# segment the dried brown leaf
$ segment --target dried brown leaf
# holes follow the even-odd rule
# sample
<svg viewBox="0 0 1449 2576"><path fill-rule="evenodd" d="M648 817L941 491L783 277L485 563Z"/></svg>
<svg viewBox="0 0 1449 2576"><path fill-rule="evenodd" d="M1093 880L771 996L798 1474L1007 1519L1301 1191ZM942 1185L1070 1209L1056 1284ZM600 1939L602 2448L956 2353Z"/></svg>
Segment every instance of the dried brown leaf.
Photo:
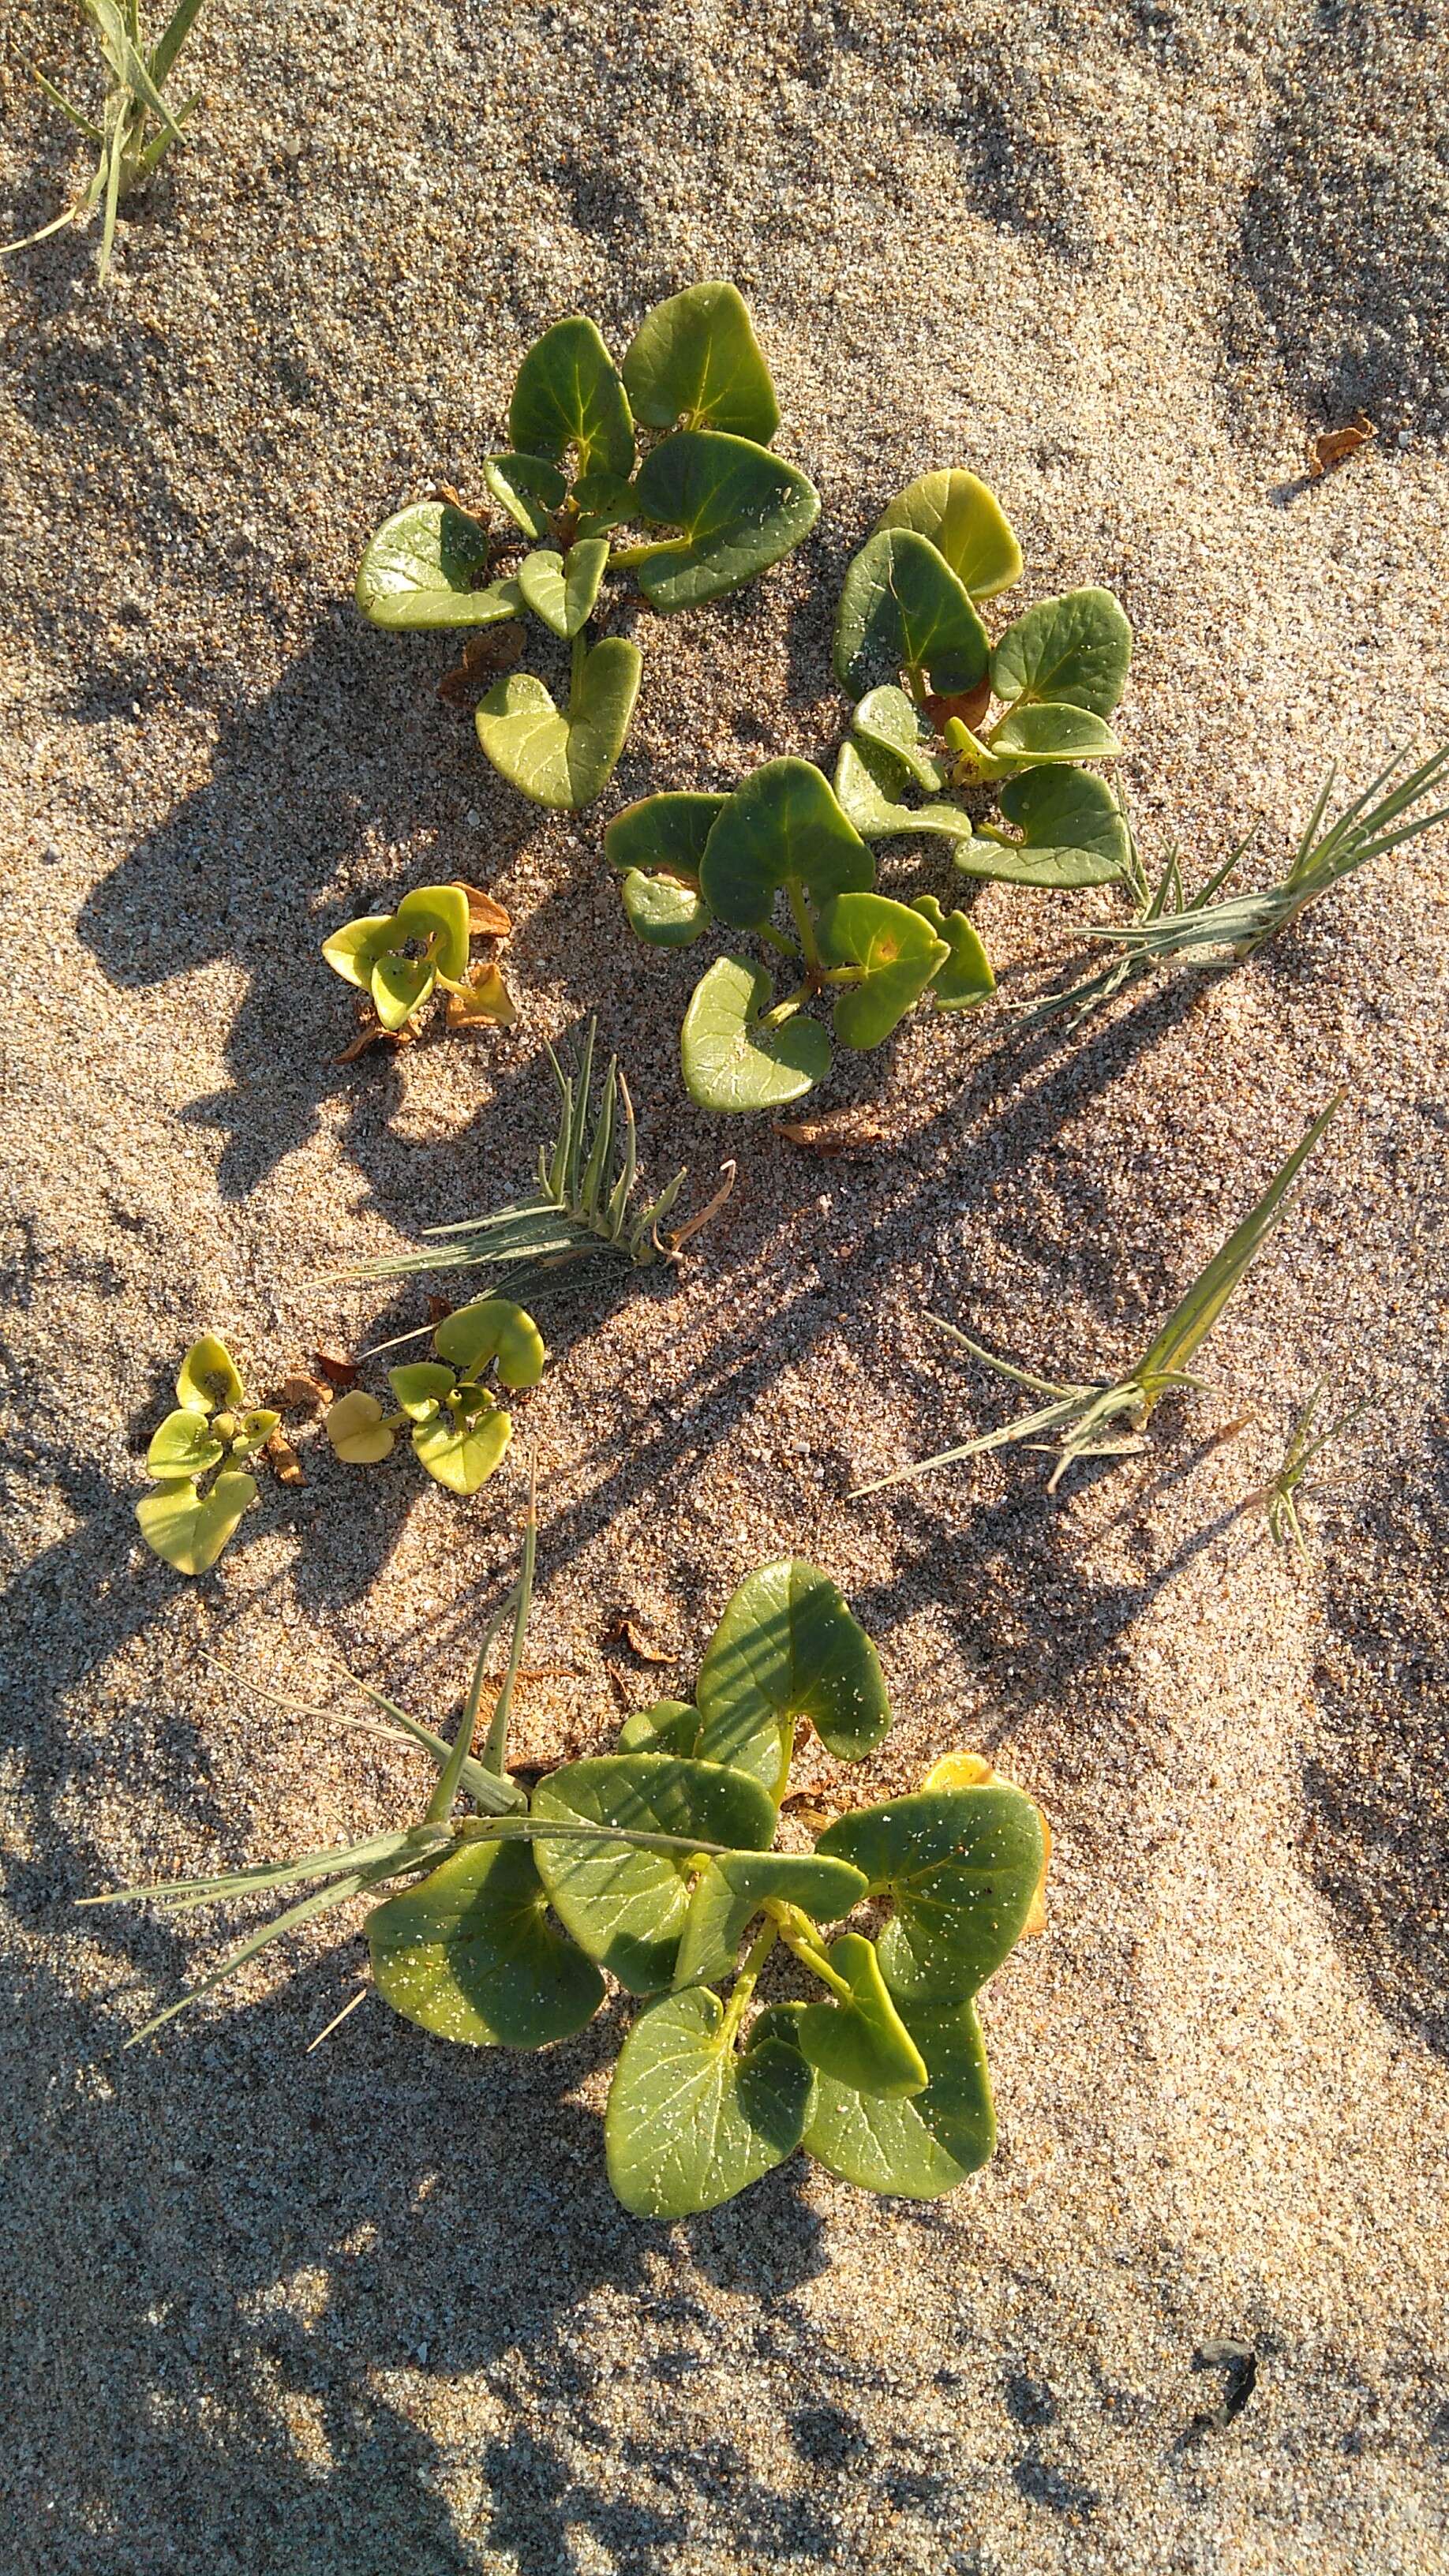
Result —
<svg viewBox="0 0 1449 2576"><path fill-rule="evenodd" d="M1352 423L1341 429L1321 433L1307 441L1307 471L1310 479L1317 479L1377 436L1376 425L1360 410Z"/></svg>
<svg viewBox="0 0 1449 2576"><path fill-rule="evenodd" d="M605 1628L605 1635L609 1640L626 1644L639 1661L651 1665L670 1665L680 1660L675 1652L659 1649L631 1611L619 1611L611 1616Z"/></svg>
<svg viewBox="0 0 1449 2576"><path fill-rule="evenodd" d="M284 1379L278 1400L279 1409L311 1413L320 1409L330 1401L330 1389L316 1378L304 1371L292 1371Z"/></svg>
<svg viewBox="0 0 1449 2576"><path fill-rule="evenodd" d="M315 1352L316 1365L334 1390L343 1391L355 1385L359 1375L358 1366L346 1352L336 1346L319 1344Z"/></svg>
<svg viewBox="0 0 1449 2576"><path fill-rule="evenodd" d="M957 717L973 731L987 711L992 695L991 682L987 676L970 691L949 695L927 693L924 703L924 712L938 734L943 733L946 722Z"/></svg>
<svg viewBox="0 0 1449 2576"><path fill-rule="evenodd" d="M271 1433L265 1445L265 1452L280 1482L289 1487L302 1486L306 1481L298 1454L279 1427Z"/></svg>
<svg viewBox="0 0 1449 2576"><path fill-rule="evenodd" d="M876 1110L856 1106L800 1120L774 1122L775 1132L793 1143L821 1155L869 1152L895 1143L898 1139L890 1123Z"/></svg>
<svg viewBox="0 0 1449 2576"><path fill-rule="evenodd" d="M455 879L455 884L464 894L469 906L469 931L472 936L486 935L503 939L510 935L513 927L511 916L490 894L465 881Z"/></svg>
<svg viewBox="0 0 1449 2576"><path fill-rule="evenodd" d="M443 1320L454 1311L452 1303L447 1299L437 1294L430 1294L427 1300L427 1316L429 1324L435 1325Z"/></svg>
<svg viewBox="0 0 1449 2576"><path fill-rule="evenodd" d="M436 684L436 694L445 704L470 711L480 693L492 678L516 666L522 656L526 639L523 623L511 619L474 632L463 647L460 660L443 674Z"/></svg>

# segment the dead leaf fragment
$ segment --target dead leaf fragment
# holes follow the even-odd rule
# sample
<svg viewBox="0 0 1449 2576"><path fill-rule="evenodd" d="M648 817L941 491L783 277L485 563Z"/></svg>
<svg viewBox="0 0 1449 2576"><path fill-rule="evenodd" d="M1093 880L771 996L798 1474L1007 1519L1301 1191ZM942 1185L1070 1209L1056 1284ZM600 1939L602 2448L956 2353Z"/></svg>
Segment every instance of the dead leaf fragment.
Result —
<svg viewBox="0 0 1449 2576"><path fill-rule="evenodd" d="M306 1481L297 1452L279 1428L271 1433L265 1445L265 1452L280 1483L290 1487L302 1486Z"/></svg>
<svg viewBox="0 0 1449 2576"><path fill-rule="evenodd" d="M608 1639L626 1644L639 1661L650 1665L670 1665L680 1660L675 1653L657 1647L631 1612L615 1612L607 1623L605 1633Z"/></svg>
<svg viewBox="0 0 1449 2576"><path fill-rule="evenodd" d="M284 1379L278 1400L280 1408L287 1411L315 1412L330 1401L329 1388L304 1371L293 1371Z"/></svg>
<svg viewBox="0 0 1449 2576"><path fill-rule="evenodd" d="M775 1132L797 1145L822 1155L868 1152L897 1141L889 1122L872 1109L856 1107L825 1113L815 1118L774 1122Z"/></svg>
<svg viewBox="0 0 1449 2576"><path fill-rule="evenodd" d="M526 639L522 622L510 619L479 630L470 636L457 663L449 668L435 684L438 699L455 708L470 710L489 679L516 666L522 656Z"/></svg>
<svg viewBox="0 0 1449 2576"><path fill-rule="evenodd" d="M359 1375L358 1367L348 1354L337 1346L318 1345L315 1354L318 1368L334 1390L343 1391L355 1385Z"/></svg>
<svg viewBox="0 0 1449 2576"><path fill-rule="evenodd" d="M1377 436L1376 425L1360 410L1352 423L1344 428L1318 434L1307 441L1307 471L1310 479L1317 479Z"/></svg>
<svg viewBox="0 0 1449 2576"><path fill-rule="evenodd" d="M427 1315L429 1324L435 1325L445 1319L454 1311L452 1303L447 1299L435 1293L429 1295L427 1301Z"/></svg>
<svg viewBox="0 0 1449 2576"><path fill-rule="evenodd" d="M959 719L972 731L986 713L992 693L989 675L969 691L952 695L927 693L924 703L924 712L938 734L943 733L946 723L953 718Z"/></svg>
<svg viewBox="0 0 1449 2576"><path fill-rule="evenodd" d="M475 509L465 502L454 487L445 483L439 483L433 487L432 498L450 505L481 527L487 527L486 509Z"/></svg>
<svg viewBox="0 0 1449 2576"><path fill-rule="evenodd" d="M504 939L511 935L513 926L511 916L490 894L465 881L455 879L455 884L465 896L469 906L469 930L471 936L485 935Z"/></svg>
<svg viewBox="0 0 1449 2576"><path fill-rule="evenodd" d="M802 1790L788 1793L780 1802L782 1811L792 1815L812 1832L819 1833L835 1819L836 1811L824 1805L814 1793Z"/></svg>
<svg viewBox="0 0 1449 2576"><path fill-rule="evenodd" d="M475 966L462 986L448 988L445 995L447 1029L452 1030L483 1024L510 1027L517 1022L518 1012L496 965Z"/></svg>

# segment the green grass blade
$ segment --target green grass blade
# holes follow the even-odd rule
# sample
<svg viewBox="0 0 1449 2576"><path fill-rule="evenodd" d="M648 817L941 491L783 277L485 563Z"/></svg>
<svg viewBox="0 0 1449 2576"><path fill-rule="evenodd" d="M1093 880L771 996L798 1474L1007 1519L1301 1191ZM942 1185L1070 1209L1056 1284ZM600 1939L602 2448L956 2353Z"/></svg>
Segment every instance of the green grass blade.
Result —
<svg viewBox="0 0 1449 2576"><path fill-rule="evenodd" d="M394 1871L386 1868L359 1868L323 1887L262 1926L182 1996L151 2019L125 2042L127 2049L135 2047L234 1974L276 1940L347 1901Z"/></svg>
<svg viewBox="0 0 1449 2576"><path fill-rule="evenodd" d="M932 1313L926 1311L924 1320L946 1335L979 1362L1000 1376L1030 1391L1059 1399L1085 1399L1097 1391L1093 1388L1049 1381L1002 1359L974 1341L958 1328Z"/></svg>
<svg viewBox="0 0 1449 2576"><path fill-rule="evenodd" d="M150 70L158 88L163 85L189 35L204 0L178 0L178 5L150 54Z"/></svg>
<svg viewBox="0 0 1449 2576"><path fill-rule="evenodd" d="M102 128L77 108L36 68L33 75L42 91L50 100L87 138L99 146L104 144L105 138Z"/></svg>
<svg viewBox="0 0 1449 2576"><path fill-rule="evenodd" d="M527 1625L532 1605L537 1541L536 1468L531 1463L528 1506L525 1520L522 1562L516 1597L515 1622L509 1657L482 1756L483 1766L491 1775L505 1776L507 1735L513 1696L521 1663ZM480 1671L472 1704L476 1716L477 1695L481 1688Z"/></svg>
<svg viewBox="0 0 1449 2576"><path fill-rule="evenodd" d="M855 1499L921 1478L945 1466L977 1457L1007 1446L1035 1440L1037 1434L1068 1430L1081 1413L1081 1399L1077 1398L1047 1406L1034 1413L1018 1417L995 1430L944 1452L905 1466L851 1491L846 1499Z"/></svg>
<svg viewBox="0 0 1449 2576"><path fill-rule="evenodd" d="M475 1664L471 1685L457 1731L427 1811L427 1822L444 1824L451 1815L465 1767L473 1757L473 1739L488 1658L512 1606L516 1591L514 1586L487 1625Z"/></svg>
<svg viewBox="0 0 1449 2576"><path fill-rule="evenodd" d="M173 1910L185 1910L195 1905L287 1885L339 1876L359 1866L368 1866L406 1848L407 1834L395 1833L374 1837L354 1847L314 1850L286 1863L269 1863L198 1878L139 1885L76 1900L81 1907L97 1907L144 1901L158 1902Z"/></svg>

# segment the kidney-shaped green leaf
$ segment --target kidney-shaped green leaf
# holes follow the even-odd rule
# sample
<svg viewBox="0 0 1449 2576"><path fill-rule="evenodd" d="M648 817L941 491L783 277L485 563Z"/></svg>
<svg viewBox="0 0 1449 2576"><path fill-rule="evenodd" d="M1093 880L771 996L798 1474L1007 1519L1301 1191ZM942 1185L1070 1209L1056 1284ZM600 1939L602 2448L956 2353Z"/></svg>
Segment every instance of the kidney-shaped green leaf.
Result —
<svg viewBox="0 0 1449 2576"><path fill-rule="evenodd" d="M529 536L540 540L550 535L551 515L562 507L568 496L568 481L556 464L543 457L504 452L485 459L482 473L490 493Z"/></svg>
<svg viewBox="0 0 1449 2576"><path fill-rule="evenodd" d="M518 615L523 601L515 582L507 578L484 583L490 540L481 524L448 502L429 501L412 505L385 521L366 546L356 581L356 603L371 623L394 631L487 626Z"/></svg>
<svg viewBox="0 0 1449 2576"><path fill-rule="evenodd" d="M144 1539L153 1552L184 1574L195 1575L208 1570L220 1556L258 1490L255 1479L248 1473L225 1471L217 1476L204 1498L193 1480L166 1481L136 1504L136 1517Z"/></svg>
<svg viewBox="0 0 1449 2576"><path fill-rule="evenodd" d="M709 832L700 866L700 884L717 917L734 927L757 928L768 921L778 889L792 881L817 900L838 893L868 889L876 874L871 853L843 813L822 771L801 759L786 756L762 765L734 791Z"/></svg>
<svg viewBox="0 0 1449 2576"><path fill-rule="evenodd" d="M745 960L727 955L715 961L695 988L681 1027L681 1064L686 1090L699 1107L729 1113L778 1108L804 1095L829 1072L832 1056L829 1036L820 1023L798 1011L777 1024L768 1018L774 996L769 973Z"/></svg>
<svg viewBox="0 0 1449 2576"><path fill-rule="evenodd" d="M697 879L711 829L729 801L725 795L672 790L639 800L622 809L607 825L604 837L604 854L608 865L621 872L666 870L676 877Z"/></svg>
<svg viewBox="0 0 1449 2576"><path fill-rule="evenodd" d="M456 1382L456 1370L436 1362L420 1361L396 1367L388 1372L389 1382L396 1402L403 1413L414 1422L430 1420L443 1400L453 1394Z"/></svg>
<svg viewBox="0 0 1449 2576"><path fill-rule="evenodd" d="M559 1917L579 1944L634 1993L651 1993L669 1984L689 1904L691 1853L629 1848L622 1844L548 1835L534 1843L537 1866ZM534 1815L550 1821L580 1820L740 1849L767 1849L775 1829L775 1806L756 1780L713 1761L685 1759L665 1754L631 1752L570 1763L541 1780L533 1795Z"/></svg>
<svg viewBox="0 0 1449 2576"><path fill-rule="evenodd" d="M931 989L937 1009L956 1010L977 1006L995 990L995 978L985 947L967 915L957 909L946 915L936 897L929 895L916 898L912 908L922 915L948 953L931 975Z"/></svg>
<svg viewBox="0 0 1449 2576"><path fill-rule="evenodd" d="M388 951L393 939L393 918L389 915L360 917L348 923L322 943L322 955L333 971L353 985L365 991L370 989L373 972Z"/></svg>
<svg viewBox="0 0 1449 2576"><path fill-rule="evenodd" d="M226 1444L212 1433L208 1417L193 1405L184 1405L168 1414L153 1434L148 1447L146 1462L149 1473L159 1479L195 1479L219 1464L226 1452Z"/></svg>
<svg viewBox="0 0 1449 2576"><path fill-rule="evenodd" d="M890 1725L889 1703L877 1653L831 1578L804 1560L788 1558L760 1568L741 1583L727 1605L701 1665L697 1686L702 1752L752 1773L777 1798L786 1785L796 1722L808 1716L828 1750L840 1760L859 1760L883 1739Z"/></svg>
<svg viewBox="0 0 1449 2576"><path fill-rule="evenodd" d="M899 2099L921 2092L927 2081L926 2064L888 1993L873 1942L860 1935L845 1933L827 1952L828 1962L849 1984L850 1998L809 2004L799 2018L799 2045L816 2070L849 2089L885 2099Z"/></svg>
<svg viewBox="0 0 1449 2576"><path fill-rule="evenodd" d="M969 843L973 832L970 818L962 808L946 800L934 800L915 808L902 802L910 777L903 761L874 742L846 740L840 747L834 778L835 797L855 829L867 842L916 833L948 839L954 843Z"/></svg>
<svg viewBox="0 0 1449 2576"><path fill-rule="evenodd" d="M537 1385L542 1376L548 1353L537 1324L521 1306L504 1298L483 1298L456 1309L440 1323L434 1334L434 1349L464 1377L473 1379L495 1358L500 1382L515 1390Z"/></svg>
<svg viewBox="0 0 1449 2576"><path fill-rule="evenodd" d="M561 466L572 448L577 478L602 470L627 478L635 460L633 422L623 382L594 323L577 314L552 325L528 351L519 369L509 413L509 434L515 449Z"/></svg>
<svg viewBox="0 0 1449 2576"><path fill-rule="evenodd" d="M631 1713L620 1729L617 1741L620 1752L643 1751L665 1753L691 1758L697 1755L700 1720L697 1709L691 1704L665 1699Z"/></svg>
<svg viewBox="0 0 1449 2576"><path fill-rule="evenodd" d="M857 2091L818 2071L814 2111L803 2144L817 2161L855 2186L884 2194L928 2201L953 2189L988 2160L995 2146L995 2125L986 2055L972 2004L926 2005L902 2002L899 2015L927 2068L927 2087L909 2098L890 2099ZM760 2016L751 2035L797 2042L799 2017L810 2007L798 2004L773 2007Z"/></svg>
<svg viewBox="0 0 1449 2576"><path fill-rule="evenodd" d="M834 1015L835 1033L840 1042L858 1050L873 1048L888 1036L949 958L949 950L920 911L874 893L844 894L823 906L819 919L820 952L833 965L859 967L862 980L837 992Z"/></svg>
<svg viewBox="0 0 1449 2576"><path fill-rule="evenodd" d="M611 2184L622 2205L635 2215L673 2221L716 2207L781 2163L799 2144L809 2121L815 2091L813 2073L801 2052L769 2038L734 2052L720 2000L707 1988L695 1987L652 2004L637 2020L624 2042L612 2082L605 2120L606 2163Z"/></svg>
<svg viewBox="0 0 1449 2576"><path fill-rule="evenodd" d="M415 1453L429 1475L456 1495L469 1496L478 1491L499 1465L512 1439L511 1415L488 1404L479 1412L455 1413L450 1407L416 1423L411 1436Z"/></svg>
<svg viewBox="0 0 1449 2576"><path fill-rule="evenodd" d="M986 634L967 590L933 544L910 528L887 528L870 537L847 569L837 619L834 653L836 675L847 693L857 700L879 684L896 683L903 668L947 696L973 690L988 670L989 650Z"/></svg>
<svg viewBox="0 0 1449 2576"><path fill-rule="evenodd" d="M543 682L532 674L512 672L489 691L476 710L475 723L481 747L502 776L532 800L552 808L578 810L595 800L609 780L622 750L637 695L642 665L638 648L625 638L606 637L586 654L566 711L561 713Z"/></svg>
<svg viewBox="0 0 1449 2576"><path fill-rule="evenodd" d="M768 368L756 340L748 308L734 284L706 280L667 299L646 315L623 361L623 378L636 418L654 428L672 428L677 423L731 433L768 447L778 425L779 413Z"/></svg>
<svg viewBox="0 0 1449 2576"><path fill-rule="evenodd" d="M852 717L852 731L859 739L877 744L899 762L918 785L937 793L949 784L950 764L939 755L912 699L898 686L887 684L870 691L858 702Z"/></svg>
<svg viewBox="0 0 1449 2576"><path fill-rule="evenodd" d="M636 935L647 944L665 948L682 948L694 944L708 925L712 914L697 886L690 886L664 875L647 875L632 869L624 877L620 890L626 916Z"/></svg>
<svg viewBox="0 0 1449 2576"><path fill-rule="evenodd" d="M566 557L554 548L537 549L522 560L515 577L525 604L558 636L569 641L584 628L596 603L610 554L606 537L580 538L571 546Z"/></svg>
<svg viewBox="0 0 1449 2576"><path fill-rule="evenodd" d="M635 487L637 513L649 524L680 529L680 537L632 551L617 560L633 567L644 597L662 614L697 606L739 588L800 544L818 516L819 496L805 477L773 452L751 441L714 431L686 429L665 438L644 460Z"/></svg>
<svg viewBox="0 0 1449 2576"><path fill-rule="evenodd" d="M849 1912L866 1892L865 1876L842 1862L805 1855L766 1852L728 1855L708 1862L695 1885L675 1966L674 1987L717 1982L731 1973L746 1926L768 1899L797 1906L818 1922L834 1921Z"/></svg>
<svg viewBox="0 0 1449 2576"><path fill-rule="evenodd" d="M1120 755L1121 745L1104 720L1087 709L1068 704L1026 702L1019 705L998 724L991 735L989 749L993 763L1007 758L1020 764L1108 759Z"/></svg>
<svg viewBox="0 0 1449 2576"><path fill-rule="evenodd" d="M962 2001L974 1994L1008 1954L1026 1924L1040 1883L1044 1854L1041 1818L1030 1800L1004 1783L956 1790L919 1792L837 1818L818 1840L821 1855L845 1858L864 1871L874 1893L889 1892L894 1916L879 1939L880 1964L888 1984L897 1997L930 2002Z"/></svg>
<svg viewBox="0 0 1449 2576"><path fill-rule="evenodd" d="M913 482L887 507L877 529L910 528L932 542L974 599L992 597L1021 579L1022 559L1019 543L992 492L974 474L960 468L931 472Z"/></svg>
<svg viewBox="0 0 1449 2576"><path fill-rule="evenodd" d="M1068 767L1040 765L1004 782L998 794L1002 813L1020 833L1020 840L1009 847L979 836L952 856L960 873L1046 887L1066 887L1111 882L1123 873L1130 856L1127 828L1113 789L1100 777Z"/></svg>
<svg viewBox="0 0 1449 2576"><path fill-rule="evenodd" d="M1010 626L996 646L991 662L995 694L1008 706L1023 698L1073 704L1106 718L1119 701L1131 659L1132 629L1116 597L1104 588L1083 587L1037 603Z"/></svg>
<svg viewBox="0 0 1449 2576"><path fill-rule="evenodd" d="M467 1842L417 1885L393 1896L370 1913L366 1928L374 1983L385 2001L405 2017L443 2039L480 2046L499 2045L533 2050L570 2037L588 2022L604 1996L603 1980L594 1964L549 1920L547 1898L529 1847L524 1841Z"/></svg>

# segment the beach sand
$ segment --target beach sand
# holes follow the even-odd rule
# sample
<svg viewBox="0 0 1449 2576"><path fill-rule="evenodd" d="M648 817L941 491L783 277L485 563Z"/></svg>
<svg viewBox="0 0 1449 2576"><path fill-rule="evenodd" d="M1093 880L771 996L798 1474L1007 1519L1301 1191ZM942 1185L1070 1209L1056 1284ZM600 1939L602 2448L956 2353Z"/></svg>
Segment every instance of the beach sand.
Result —
<svg viewBox="0 0 1449 2576"><path fill-rule="evenodd" d="M1136 629L1123 777L1149 860L1176 839L1193 873L1265 818L1249 874L1266 881L1329 761L1353 784L1446 736L1448 45L1438 9L234 9L213 0L190 50L206 107L141 211L122 221L109 291L95 238L62 236L3 268L5 1058L11 1375L1 2561L15 2576L707 2576L821 2566L936 2576L1428 2576L1446 2565L1445 835L1380 864L1245 970L1162 982L1075 1036L915 1016L885 1050L841 1061L821 1105L869 1104L887 1141L849 1160L685 1102L676 1029L700 954L666 957L629 936L599 848L607 817L658 786L725 787L785 751L831 761L843 711L828 637L842 568L887 499L924 468L983 474L1021 531L1023 598L1102 581ZM271 1485L215 1574L185 1585L139 1547L132 1513L184 1345L218 1329L270 1388L321 1338L419 1320L422 1293L316 1284L525 1182L551 1111L544 1040L571 1044L592 1012L627 1068L656 1185L688 1161L697 1205L733 1153L728 1206L676 1280L554 1308L555 1364L525 1413L543 1516L525 1729L541 1759L606 1742L623 1702L685 1684L731 1588L752 1564L795 1551L826 1567L882 1647L896 1725L862 1775L804 1775L833 1795L913 1784L940 1750L987 1748L1053 1818L1050 1923L985 1998L1002 2144L974 2181L926 2209L872 2200L796 2159L723 2212L670 2230L628 2219L607 2190L598 2119L620 2017L541 2058L479 2057L426 2040L373 2000L312 2056L306 2044L355 1992L362 1952L353 1916L267 1956L225 1998L122 2056L121 2043L221 1950L235 1923L75 1912L111 1885L266 1856L372 1830L421 1804L411 1756L261 1692L339 1707L339 1656L425 1716L451 1717L490 1601L516 1561L522 1450L468 1507L399 1460L372 1477L306 1447L307 1485ZM749 296L783 404L782 446L819 484L816 532L748 594L694 617L628 612L647 657L638 719L611 790L583 817L550 817L491 773L465 719L438 705L441 643L368 630L350 595L371 527L440 479L477 494L519 355L576 307L617 349L659 296L703 274ZM1111 1370L1138 1347L1337 1086L1346 1099L1294 1212L1204 1356L1213 1392L1162 1411L1141 1457L1078 1471L1054 1499L1040 1460L986 1461L861 1503L852 1484L1004 1417L1011 1391L957 1362L921 1320L927 1308L1051 1374ZM461 874L506 901L517 1029L338 1068L350 1014L316 943L349 915ZM0 222L44 221L82 163L25 67L92 95L82 38L59 12L13 11L5 70ZM1368 1401L1346 1484L1307 1506L1310 1562L1279 1556L1245 1508L1321 1372ZM975 905L1008 995L1076 954L1070 925L1106 900L985 890ZM1377 438L1309 484L1303 441L1364 407ZM608 1637L626 1609L680 1659L658 1671ZM1256 2385L1202 2354L1215 2340L1256 2354ZM950 884L907 845L891 884Z"/></svg>

